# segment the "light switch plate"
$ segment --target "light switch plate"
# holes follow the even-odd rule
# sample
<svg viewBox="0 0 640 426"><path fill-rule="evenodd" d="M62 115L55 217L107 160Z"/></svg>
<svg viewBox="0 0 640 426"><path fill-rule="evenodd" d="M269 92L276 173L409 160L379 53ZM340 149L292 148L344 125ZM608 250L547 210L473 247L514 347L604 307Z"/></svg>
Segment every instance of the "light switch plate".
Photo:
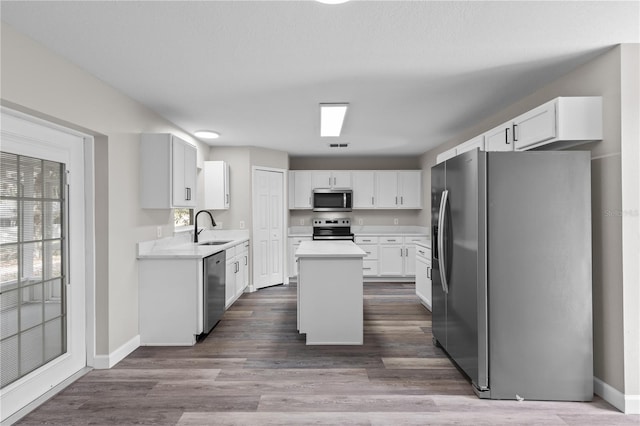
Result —
<svg viewBox="0 0 640 426"><path fill-rule="evenodd" d="M245 222L241 220L239 223L239 227L240 229L244 229L245 227Z"/></svg>
<svg viewBox="0 0 640 426"><path fill-rule="evenodd" d="M398 225L398 218L395 218L393 219L394 225Z"/></svg>
<svg viewBox="0 0 640 426"><path fill-rule="evenodd" d="M156 231L156 236L157 238L161 238L162 236L162 228L161 226L157 226Z"/></svg>

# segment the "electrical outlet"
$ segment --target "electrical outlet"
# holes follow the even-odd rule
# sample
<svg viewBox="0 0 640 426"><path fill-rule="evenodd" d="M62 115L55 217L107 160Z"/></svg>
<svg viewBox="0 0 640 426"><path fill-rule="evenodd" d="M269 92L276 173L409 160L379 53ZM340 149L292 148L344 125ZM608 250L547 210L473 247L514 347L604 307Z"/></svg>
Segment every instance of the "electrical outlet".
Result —
<svg viewBox="0 0 640 426"><path fill-rule="evenodd" d="M300 225L303 226L304 224L304 219L300 219Z"/></svg>
<svg viewBox="0 0 640 426"><path fill-rule="evenodd" d="M398 225L399 221L398 223L398 218L394 218L393 221L394 225Z"/></svg>
<svg viewBox="0 0 640 426"><path fill-rule="evenodd" d="M245 222L241 220L239 223L239 227L240 229L244 229L245 227Z"/></svg>
<svg viewBox="0 0 640 426"><path fill-rule="evenodd" d="M156 236L157 238L161 238L162 236L162 228L161 226L157 226L156 231Z"/></svg>
<svg viewBox="0 0 640 426"><path fill-rule="evenodd" d="M222 229L223 227L223 223L219 221L216 221L216 224L215 229Z"/></svg>
<svg viewBox="0 0 640 426"><path fill-rule="evenodd" d="M358 220L358 225L363 225L363 220L364 219L360 218Z"/></svg>

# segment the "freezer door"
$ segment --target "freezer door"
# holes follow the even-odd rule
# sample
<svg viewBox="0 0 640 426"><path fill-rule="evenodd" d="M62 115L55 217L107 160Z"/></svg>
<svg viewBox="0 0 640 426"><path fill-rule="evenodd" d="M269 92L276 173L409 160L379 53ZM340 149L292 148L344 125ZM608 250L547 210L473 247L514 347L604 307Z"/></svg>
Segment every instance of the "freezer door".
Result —
<svg viewBox="0 0 640 426"><path fill-rule="evenodd" d="M447 344L446 335L446 298L441 278L440 257L439 249L440 241L439 235L440 209L445 188L445 169L446 163L441 163L431 168L431 197L432 259L432 331L435 341L442 346L446 350Z"/></svg>
<svg viewBox="0 0 640 426"><path fill-rule="evenodd" d="M485 197L479 193L485 189L481 173L484 169L485 153L475 150L460 155L446 161L446 184L449 202L445 222L445 247L449 247L447 255L449 274L446 308L447 322L447 352L477 386L482 386L486 383L479 383L480 372L479 365L481 361L479 354L482 344L478 343L487 336L479 336L481 325L478 320L483 314L484 268L482 263L484 257L483 228L484 213L479 210Z"/></svg>

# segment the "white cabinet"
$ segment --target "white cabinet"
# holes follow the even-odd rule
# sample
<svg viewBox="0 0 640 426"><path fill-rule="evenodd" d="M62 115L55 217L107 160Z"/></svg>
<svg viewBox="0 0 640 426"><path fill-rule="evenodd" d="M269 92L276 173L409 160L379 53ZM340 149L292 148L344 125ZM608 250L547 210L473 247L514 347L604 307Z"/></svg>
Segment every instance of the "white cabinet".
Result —
<svg viewBox="0 0 640 426"><path fill-rule="evenodd" d="M352 175L353 203L353 209L370 209L375 207L375 171L354 171L350 174Z"/></svg>
<svg viewBox="0 0 640 426"><path fill-rule="evenodd" d="M171 134L142 134L140 146L140 196L142 208L157 208L161 209L178 208L191 208L196 206L197 156L197 149L189 143Z"/></svg>
<svg viewBox="0 0 640 426"><path fill-rule="evenodd" d="M457 146L456 149L456 155L469 151L477 149L480 149L481 151L485 150L485 141L484 135L480 135Z"/></svg>
<svg viewBox="0 0 640 426"><path fill-rule="evenodd" d="M313 239L310 237L289 237L288 245L289 251L288 249L289 256L288 254L289 263L288 261L289 269L289 277L296 277L298 274L298 264L296 261L295 253L299 246L302 241L310 241Z"/></svg>
<svg viewBox="0 0 640 426"><path fill-rule="evenodd" d="M515 118L513 122L514 144L516 150L526 150L554 143L550 148L560 148L574 145L577 143L602 139L602 97L559 97Z"/></svg>
<svg viewBox="0 0 640 426"><path fill-rule="evenodd" d="M229 175L229 167L227 163L223 161L204 161L204 209L211 210L218 210L229 209L230 204Z"/></svg>
<svg viewBox="0 0 640 426"><path fill-rule="evenodd" d="M245 289L249 284L249 242L247 241L226 249L226 272L225 277L226 281L225 290L225 309L227 309L241 296Z"/></svg>
<svg viewBox="0 0 640 426"><path fill-rule="evenodd" d="M418 209L422 208L422 176L421 171L398 171L398 191L400 203L399 208L412 209Z"/></svg>
<svg viewBox="0 0 640 426"><path fill-rule="evenodd" d="M377 276L379 272L378 270L379 256L378 252L379 250L379 237L361 236L357 236L354 241L366 254L363 260L363 276Z"/></svg>
<svg viewBox="0 0 640 426"><path fill-rule="evenodd" d="M485 138L485 147L486 151L513 151L513 143L512 122L508 121L490 130L484 134Z"/></svg>
<svg viewBox="0 0 640 426"><path fill-rule="evenodd" d="M350 171L311 171L312 175L312 188L352 188L352 175Z"/></svg>
<svg viewBox="0 0 640 426"><path fill-rule="evenodd" d="M377 171L375 184L376 194L376 208L418 209L422 207L421 199L422 195L421 186L421 171Z"/></svg>
<svg viewBox="0 0 640 426"><path fill-rule="evenodd" d="M402 236L379 237L379 276L404 276L404 262L405 250Z"/></svg>
<svg viewBox="0 0 640 426"><path fill-rule="evenodd" d="M249 242L247 241L237 246L236 251L236 261L238 264L238 272L236 278L236 297L240 297L240 296L249 285Z"/></svg>
<svg viewBox="0 0 640 426"><path fill-rule="evenodd" d="M416 293L422 304L426 306L430 311L432 308L431 271L431 249L423 245L416 245L416 254L415 258L416 266Z"/></svg>
<svg viewBox="0 0 640 426"><path fill-rule="evenodd" d="M290 209L312 209L312 176L311 171L289 171L289 205Z"/></svg>
<svg viewBox="0 0 640 426"><path fill-rule="evenodd" d="M438 164L451 158L455 157L457 154L457 149L458 148L454 147L437 155L436 160L436 164Z"/></svg>

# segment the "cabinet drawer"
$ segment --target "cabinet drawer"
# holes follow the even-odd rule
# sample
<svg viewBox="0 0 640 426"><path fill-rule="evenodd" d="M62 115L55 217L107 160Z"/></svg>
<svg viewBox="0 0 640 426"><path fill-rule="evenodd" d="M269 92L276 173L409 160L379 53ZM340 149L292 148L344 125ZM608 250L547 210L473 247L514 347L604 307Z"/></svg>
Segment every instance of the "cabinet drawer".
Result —
<svg viewBox="0 0 640 426"><path fill-rule="evenodd" d="M376 260L363 260L363 275L368 276L374 276L378 275L378 261Z"/></svg>
<svg viewBox="0 0 640 426"><path fill-rule="evenodd" d="M413 244L418 242L423 243L429 242L429 238L425 236L407 236L405 237L404 238L404 243L408 245L409 244Z"/></svg>
<svg viewBox="0 0 640 426"><path fill-rule="evenodd" d="M362 244L377 244L379 240L380 239L376 236L373 237L369 236L355 236L354 242L359 245Z"/></svg>
<svg viewBox="0 0 640 426"><path fill-rule="evenodd" d="M235 257L239 247L238 245L227 248L225 251L226 255L226 260L228 261L234 257Z"/></svg>
<svg viewBox="0 0 640 426"><path fill-rule="evenodd" d="M431 249L422 247L417 245L416 250L416 256L423 259L428 260L429 263L431 260Z"/></svg>
<svg viewBox="0 0 640 426"><path fill-rule="evenodd" d="M299 244L304 241L311 241L311 237L289 237L289 242L295 245L298 244Z"/></svg>
<svg viewBox="0 0 640 426"><path fill-rule="evenodd" d="M366 260L378 259L378 246L376 245L363 244L363 245L358 246L367 253L365 257L363 258Z"/></svg>
<svg viewBox="0 0 640 426"><path fill-rule="evenodd" d="M403 237L401 236L390 236L388 237L380 237L379 242L385 244L403 244Z"/></svg>

